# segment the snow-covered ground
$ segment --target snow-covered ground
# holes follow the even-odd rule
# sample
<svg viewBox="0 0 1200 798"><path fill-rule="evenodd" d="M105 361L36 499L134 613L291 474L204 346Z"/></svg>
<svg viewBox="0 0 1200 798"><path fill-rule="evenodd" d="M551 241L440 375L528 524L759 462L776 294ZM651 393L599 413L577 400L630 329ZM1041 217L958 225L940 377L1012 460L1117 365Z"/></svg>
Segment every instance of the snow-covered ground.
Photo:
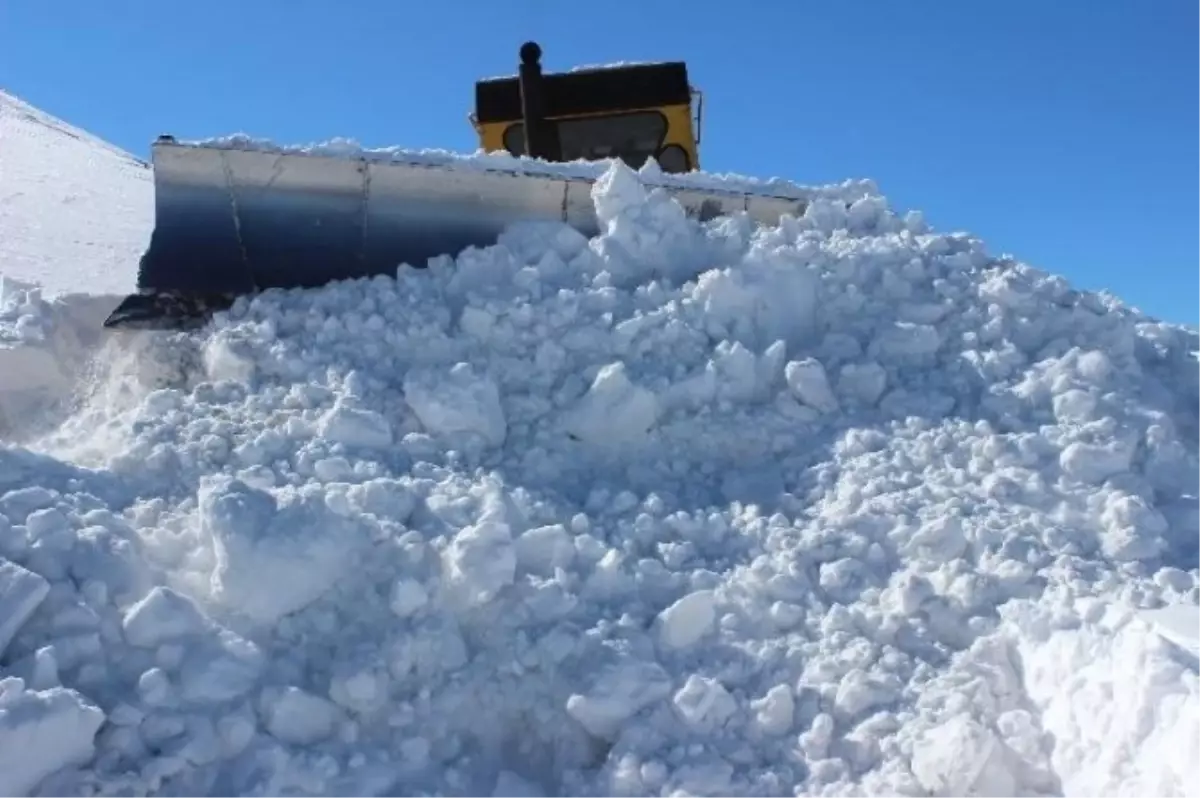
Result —
<svg viewBox="0 0 1200 798"><path fill-rule="evenodd" d="M0 274L13 279L37 283L50 293L127 293L134 288L137 256L145 245L153 219L153 180L149 165L0 90L0 258Z"/></svg>
<svg viewBox="0 0 1200 798"><path fill-rule="evenodd" d="M414 272L244 300L200 334L116 334L100 345L87 339L97 303L7 284L0 307L0 382L16 395L15 362L36 382L6 407L10 443L0 446L0 794L941 794L1198 795L1200 700L1196 661L1198 504L1196 333L1147 318L1110 297L1076 292L1061 279L988 255L978 239L929 231L917 214L896 215L866 183L827 188L802 217L765 230L731 217L699 225L625 168L610 168L593 193L605 231L592 241L559 224L515 227L497 244ZM95 234L100 248L115 252L113 202L58 240ZM53 207L60 182L31 176L41 207ZM0 275L28 262L0 249ZM128 197L130 173L116 171L112 193ZM52 248L39 269L73 268ZM38 147L53 155L53 124Z"/></svg>

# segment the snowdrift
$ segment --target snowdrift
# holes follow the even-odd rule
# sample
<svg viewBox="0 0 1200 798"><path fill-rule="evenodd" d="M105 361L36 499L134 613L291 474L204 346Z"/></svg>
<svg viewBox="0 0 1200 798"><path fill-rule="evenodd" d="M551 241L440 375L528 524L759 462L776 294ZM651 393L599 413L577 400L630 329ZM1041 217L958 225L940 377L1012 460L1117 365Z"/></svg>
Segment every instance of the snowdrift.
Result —
<svg viewBox="0 0 1200 798"><path fill-rule="evenodd" d="M53 431L0 452L0 793L363 794L1197 794L1200 698L1195 651L1156 630L1144 610L1194 613L1197 600L1197 335L988 252L976 238L930 232L917 214L895 215L871 185L829 186L801 217L765 230L736 217L697 223L623 166L610 166L593 193L604 231L591 241L560 224L513 227L495 246L385 277L244 299L199 334L126 335L140 349L129 370L109 369ZM55 331L74 305L13 287L6 321Z"/></svg>

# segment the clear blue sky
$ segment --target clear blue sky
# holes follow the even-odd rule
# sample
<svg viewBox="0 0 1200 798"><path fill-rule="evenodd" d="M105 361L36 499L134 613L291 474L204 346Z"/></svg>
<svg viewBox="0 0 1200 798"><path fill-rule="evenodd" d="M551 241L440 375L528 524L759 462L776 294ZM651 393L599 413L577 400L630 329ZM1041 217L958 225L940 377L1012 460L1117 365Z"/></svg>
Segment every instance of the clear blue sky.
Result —
<svg viewBox="0 0 1200 798"><path fill-rule="evenodd" d="M160 131L195 138L241 131L297 144L343 135L366 144L475 149L468 121L475 78L513 72L519 44L530 37L543 44L547 69L618 60L685 60L706 98L704 168L813 183L870 176L898 209L920 208L936 228L968 230L984 237L993 253L1008 252L1086 288L1107 288L1160 318L1196 324L1198 297L1198 13L1196 0L744 0L737 2L658 0L501 0L497 2L454 0L216 0L194 3L111 0L8 0L0 6L0 87L141 156Z"/></svg>

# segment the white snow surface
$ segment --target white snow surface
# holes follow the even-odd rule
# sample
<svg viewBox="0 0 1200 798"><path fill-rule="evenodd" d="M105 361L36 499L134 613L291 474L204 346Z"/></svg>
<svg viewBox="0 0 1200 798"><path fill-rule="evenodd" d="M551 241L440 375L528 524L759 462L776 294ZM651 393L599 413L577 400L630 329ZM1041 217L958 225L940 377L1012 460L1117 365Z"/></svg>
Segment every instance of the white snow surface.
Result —
<svg viewBox="0 0 1200 798"><path fill-rule="evenodd" d="M876 192L848 204L834 187L817 195L803 217L758 229L743 217L694 222L628 170L612 165L594 189L603 232L592 241L560 224L514 226L496 245L388 276L247 298L197 333L128 333L89 343L87 303L6 281L0 328L10 356L53 402L10 401L24 383L0 378L0 613L0 792L7 794L842 794L1196 795L1200 789L1200 683L1185 627L1197 627L1197 333L1158 322L1108 296L1074 292L1064 280L988 254L978 239L929 231L916 214L896 215ZM0 248L0 274L23 261Z"/></svg>
<svg viewBox="0 0 1200 798"><path fill-rule="evenodd" d="M3 235L1 272L8 278L40 285L47 294L92 293L127 293L134 288L137 257L146 245L153 220L153 177L148 165L90 135L0 90L0 229Z"/></svg>

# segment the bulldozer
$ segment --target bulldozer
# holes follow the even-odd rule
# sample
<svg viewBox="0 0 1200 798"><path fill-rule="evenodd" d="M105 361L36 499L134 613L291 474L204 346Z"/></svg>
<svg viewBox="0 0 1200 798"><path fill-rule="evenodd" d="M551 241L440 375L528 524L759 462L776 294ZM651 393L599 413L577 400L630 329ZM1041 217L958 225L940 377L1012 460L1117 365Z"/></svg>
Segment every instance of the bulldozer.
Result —
<svg viewBox="0 0 1200 798"><path fill-rule="evenodd" d="M621 64L543 73L540 46L528 41L521 47L517 75L476 81L472 122L481 151L509 157L479 157L413 152L284 148L239 138L187 143L168 135L158 137L151 148L155 193L155 225L138 266L136 292L124 298L103 323L108 328L175 329L197 325L241 296L273 288L314 288L339 280L395 273L403 265L424 268L432 258L492 244L508 225L525 221L563 221L589 237L599 232L590 190L599 172L569 167L619 159L637 170L653 158L660 168L646 178L647 185L660 185L698 220L744 212L759 223L774 224L785 214L803 214L804 197L686 178L699 169L703 96L690 83L685 62Z"/></svg>

